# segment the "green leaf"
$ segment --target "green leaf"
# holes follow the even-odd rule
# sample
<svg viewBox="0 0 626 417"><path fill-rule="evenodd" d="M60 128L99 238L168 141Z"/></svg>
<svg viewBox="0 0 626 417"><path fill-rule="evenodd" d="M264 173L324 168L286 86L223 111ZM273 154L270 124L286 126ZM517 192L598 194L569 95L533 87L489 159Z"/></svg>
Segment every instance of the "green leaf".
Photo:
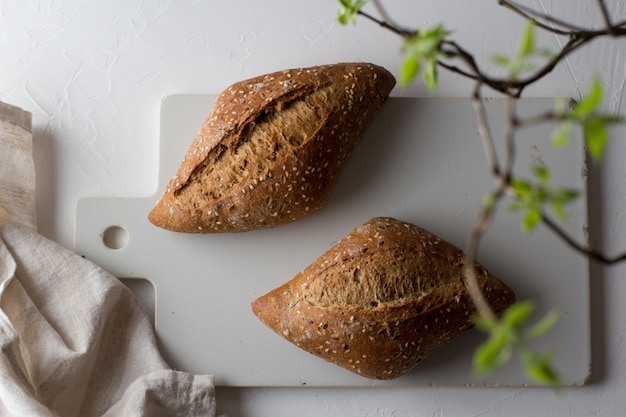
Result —
<svg viewBox="0 0 626 417"><path fill-rule="evenodd" d="M533 165L532 164L531 169L535 176L539 179L542 184L546 184L549 181L550 175L549 169L544 165Z"/></svg>
<svg viewBox="0 0 626 417"><path fill-rule="evenodd" d="M501 321L508 326L512 328L519 328L527 321L529 317L535 309L535 303L531 300L517 302L505 310L502 316Z"/></svg>
<svg viewBox="0 0 626 417"><path fill-rule="evenodd" d="M522 225L522 231L525 233L529 233L538 225L542 218L542 214L541 214L540 210L534 207L528 209L523 218Z"/></svg>
<svg viewBox="0 0 626 417"><path fill-rule="evenodd" d="M440 54L440 48L444 38L451 33L443 28L441 24L437 25L429 28L423 28L418 31L412 36L405 40L404 47L407 55L400 69L400 84L406 86L418 76L423 66L426 65L424 73L424 82L432 93L438 85L438 78L437 65Z"/></svg>
<svg viewBox="0 0 626 417"><path fill-rule="evenodd" d="M416 41L413 45L412 51L416 57L424 59L430 59L435 56L436 56L438 47L440 43L440 39L428 34L424 35L423 36L420 31L416 40Z"/></svg>
<svg viewBox="0 0 626 417"><path fill-rule="evenodd" d="M338 22L343 25L347 25L349 22L351 18L350 14L344 12L340 12L337 17Z"/></svg>
<svg viewBox="0 0 626 417"><path fill-rule="evenodd" d="M511 181L511 187L513 191L513 201L509 207L512 211L525 210L522 220L521 228L524 233L528 233L534 229L543 218L542 210L545 205L550 205L562 221L566 219L565 212L563 205L571 202L579 196L579 191L574 189L561 187L552 187L548 185L550 174L549 170L543 165L532 165L531 170L538 179L539 183L535 184L523 179L515 178Z"/></svg>
<svg viewBox="0 0 626 417"><path fill-rule="evenodd" d="M521 59L527 57L533 53L535 49L535 22L531 20L526 27L522 37L518 53L518 55Z"/></svg>
<svg viewBox="0 0 626 417"><path fill-rule="evenodd" d="M438 83L437 62L436 60L430 60L428 64L424 73L424 80L430 92L434 92L437 88Z"/></svg>
<svg viewBox="0 0 626 417"><path fill-rule="evenodd" d="M601 102L603 94L602 86L599 77L594 77L589 93L575 106L571 113L574 118L578 120L583 120L593 112L595 111Z"/></svg>
<svg viewBox="0 0 626 417"><path fill-rule="evenodd" d="M553 54L545 49L537 49L535 39L535 22L530 20L521 37L517 53L511 58L501 54L496 54L492 56L493 62L505 69L511 79L516 79L520 73L534 70L537 67L529 60L534 57L544 57Z"/></svg>
<svg viewBox="0 0 626 417"><path fill-rule="evenodd" d="M558 149L566 146L569 141L571 135L572 127L571 123L567 122L559 124L555 130L552 135L551 141L553 146Z"/></svg>
<svg viewBox="0 0 626 417"><path fill-rule="evenodd" d="M340 24L345 25L349 23L355 23L357 19L360 9L366 4L366 0L338 0L340 5L340 9L338 14L337 19Z"/></svg>
<svg viewBox="0 0 626 417"><path fill-rule="evenodd" d="M570 202L576 199L581 193L577 190L569 188L555 187L547 191L547 199L551 202L556 202L565 204Z"/></svg>
<svg viewBox="0 0 626 417"><path fill-rule="evenodd" d="M533 353L527 351L522 354L522 358L524 366L525 373L528 378L540 384L548 386L554 386L559 383L559 379L555 370L553 369L552 364L554 353L550 351L540 354Z"/></svg>
<svg viewBox="0 0 626 417"><path fill-rule="evenodd" d="M436 59L439 53L440 46L446 36L447 36L452 32L443 29L443 25L439 24L429 28L422 28L404 42L404 49L410 54L415 56L417 60L427 59L429 60Z"/></svg>
<svg viewBox="0 0 626 417"><path fill-rule="evenodd" d="M528 181L518 178L516 178L511 181L511 185L516 194L519 198L523 198L527 196L531 193L532 189L532 185Z"/></svg>
<svg viewBox="0 0 626 417"><path fill-rule="evenodd" d="M513 345L504 337L500 335L496 335L491 337L477 348L474 353L473 364L475 372L480 375L485 375L492 372L507 363L511 358L513 351Z"/></svg>
<svg viewBox="0 0 626 417"><path fill-rule="evenodd" d="M438 52L441 44L445 37L451 34L453 32L444 29L442 24L438 24L434 26L429 28L423 28L419 30L417 35L419 48L426 58L427 57L434 52Z"/></svg>
<svg viewBox="0 0 626 417"><path fill-rule="evenodd" d="M420 68L420 62L413 56L408 56L404 61L400 71L400 82L402 86L406 86L419 74Z"/></svg>
<svg viewBox="0 0 626 417"><path fill-rule="evenodd" d="M557 384L559 380L558 375L552 365L554 354L550 351L543 353L535 353L525 345L525 340L542 336L552 328L558 319L558 314L553 311L549 313L533 326L525 326L536 307L532 300L518 302L506 309L499 320L487 319L481 316L474 316L473 321L476 327L488 333L489 337L474 351L473 362L474 372L480 376L486 375L505 365L515 352L519 353L524 371L528 378L540 384L553 386Z"/></svg>
<svg viewBox="0 0 626 417"><path fill-rule="evenodd" d="M541 336L547 333L551 329L552 329L561 316L557 311L553 310L547 314L538 322L526 330L525 335L528 338L536 338Z"/></svg>
<svg viewBox="0 0 626 417"><path fill-rule="evenodd" d="M599 119L600 119L607 125L620 123L624 123L625 119L625 118L618 115L599 115L595 117Z"/></svg>
<svg viewBox="0 0 626 417"><path fill-rule="evenodd" d="M600 161L608 140L608 136L605 123L601 118L593 118L583 125L583 129L585 140L589 154L591 155L592 159L596 163Z"/></svg>
<svg viewBox="0 0 626 417"><path fill-rule="evenodd" d="M551 201L551 206L553 210L559 219L560 220L564 223L566 222L567 218L565 210L562 203L561 203L557 201Z"/></svg>

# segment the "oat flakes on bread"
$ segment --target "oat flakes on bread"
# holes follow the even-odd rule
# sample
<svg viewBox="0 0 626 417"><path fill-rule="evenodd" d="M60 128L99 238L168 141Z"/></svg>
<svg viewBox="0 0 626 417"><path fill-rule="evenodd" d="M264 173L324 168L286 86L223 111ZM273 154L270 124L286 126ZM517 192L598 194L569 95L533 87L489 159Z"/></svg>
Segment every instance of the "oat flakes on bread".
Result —
<svg viewBox="0 0 626 417"><path fill-rule="evenodd" d="M295 221L314 213L325 204L341 169L367 125L386 100L395 84L393 75L383 68L369 63L342 63L308 68L292 69L260 76L233 84L218 97L211 112L193 141L181 165L148 217L153 224L169 230L193 233L240 232L269 228Z"/></svg>
<svg viewBox="0 0 626 417"><path fill-rule="evenodd" d="M283 285L256 299L252 304L253 313L273 331L302 349L364 377L375 379L394 379L408 372L419 362L463 331L472 327L471 318L474 308L468 293L463 284L462 273L465 257L461 250L422 228L393 218L373 218L359 226L305 269ZM497 312L513 304L515 297L513 291L477 264L478 280L487 300Z"/></svg>

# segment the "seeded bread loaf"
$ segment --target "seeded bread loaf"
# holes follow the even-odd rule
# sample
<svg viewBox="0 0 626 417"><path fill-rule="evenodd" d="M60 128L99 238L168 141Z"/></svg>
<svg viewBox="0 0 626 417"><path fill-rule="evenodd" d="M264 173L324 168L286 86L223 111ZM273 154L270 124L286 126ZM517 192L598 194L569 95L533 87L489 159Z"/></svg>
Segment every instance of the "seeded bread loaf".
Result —
<svg viewBox="0 0 626 417"><path fill-rule="evenodd" d="M324 205L341 169L368 123L386 100L395 83L394 76L381 67L365 63L344 63L282 71L239 82L231 86L218 97L211 112L195 138L175 177L171 179L159 201L147 217L154 225L174 231L196 233L239 232L273 227L295 221L313 213Z"/></svg>
<svg viewBox="0 0 626 417"><path fill-rule="evenodd" d="M374 218L358 227L309 266L283 285L256 299L252 304L253 313L271 329L300 348L367 378L378 379L394 379L411 370L416 364L449 341L456 335L472 326L473 305L463 282L462 274L465 257L462 251L431 233L414 225L391 218ZM496 311L501 311L516 300L513 291L477 264L478 280L487 300Z"/></svg>

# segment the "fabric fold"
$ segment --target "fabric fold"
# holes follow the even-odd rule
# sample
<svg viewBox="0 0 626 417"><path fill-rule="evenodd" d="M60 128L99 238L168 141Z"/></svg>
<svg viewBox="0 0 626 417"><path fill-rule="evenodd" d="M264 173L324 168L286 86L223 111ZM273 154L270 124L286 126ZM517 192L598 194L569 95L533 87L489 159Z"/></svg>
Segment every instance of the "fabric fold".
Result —
<svg viewBox="0 0 626 417"><path fill-rule="evenodd" d="M130 415L139 416L214 416L216 412L213 376L197 375L171 370L158 351L153 325L143 307L131 291L108 272L73 252L42 236L36 232L34 189L35 184L29 113L2 103L0 107L0 415L17 416L93 417Z"/></svg>
<svg viewBox="0 0 626 417"><path fill-rule="evenodd" d="M30 227L36 228L35 201L35 173L34 162L32 158L32 114L12 105L0 102L0 220L8 221Z"/></svg>

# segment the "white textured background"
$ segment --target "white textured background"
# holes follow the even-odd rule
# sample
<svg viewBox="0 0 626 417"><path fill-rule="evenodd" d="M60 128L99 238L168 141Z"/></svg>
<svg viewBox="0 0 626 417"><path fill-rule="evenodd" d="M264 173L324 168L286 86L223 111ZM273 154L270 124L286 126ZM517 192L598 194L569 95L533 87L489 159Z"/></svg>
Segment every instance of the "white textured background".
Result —
<svg viewBox="0 0 626 417"><path fill-rule="evenodd" d="M25 0L0 0L0 99L33 112L36 167L38 171L38 213L41 233L72 248L75 204L79 198L89 196L147 197L156 191L159 102L164 95L180 93L218 93L235 81L279 69L345 61L372 61L396 72L401 59L399 38L362 19L357 26L342 27L335 23L337 7L334 1L276 0L205 1L75 0L43 1ZM608 416L623 415L626 387L626 265L609 267L592 268L593 376L588 386L554 391L542 389L471 389L464 388L375 389L220 389L218 406L231 416ZM486 0L389 0L389 12L401 23L414 27L442 22L456 33L454 37L486 64L491 53L513 51L523 25L515 15ZM526 93L531 96L579 95L586 91L593 74L601 75L606 87L606 111L625 112L626 40L595 41L591 47L570 57L557 71ZM601 169L592 170L590 180L592 238L610 254L626 249L626 158L625 129L616 129ZM523 3L587 26L598 26L602 23L593 0L532 0ZM443 74L437 95L449 97L466 96L472 87L466 80ZM626 8L621 0L606 0L615 15L626 20ZM423 86L417 85L393 95L427 95ZM540 36L541 44L552 48L560 41L549 35Z"/></svg>

